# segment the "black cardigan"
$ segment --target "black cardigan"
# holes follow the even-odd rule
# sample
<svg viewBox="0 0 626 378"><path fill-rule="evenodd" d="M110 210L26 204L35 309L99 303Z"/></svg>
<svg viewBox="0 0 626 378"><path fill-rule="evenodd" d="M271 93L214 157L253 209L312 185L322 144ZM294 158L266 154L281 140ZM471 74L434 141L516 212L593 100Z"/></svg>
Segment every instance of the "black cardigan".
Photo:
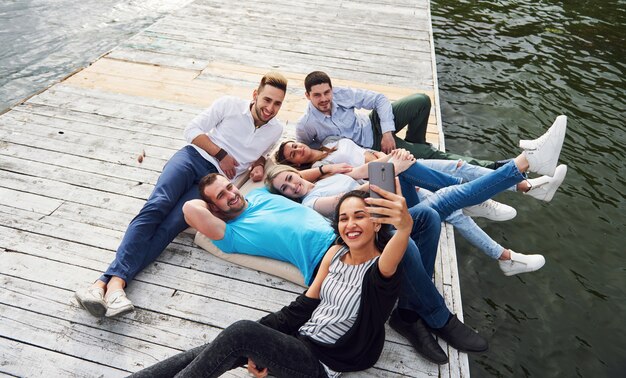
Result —
<svg viewBox="0 0 626 378"><path fill-rule="evenodd" d="M303 294L290 304L279 311L261 318L260 323L284 333L295 336L307 345L321 362L336 371L344 372L365 370L374 365L381 354L385 338L384 324L388 318L394 306L398 296L400 285L400 275L398 270L391 278L384 278L380 273L377 260L367 271L363 281L359 310L355 324L334 344L327 344L316 341L307 336L298 335L298 330L305 322L309 320L314 310L321 303L319 299L308 298Z"/></svg>

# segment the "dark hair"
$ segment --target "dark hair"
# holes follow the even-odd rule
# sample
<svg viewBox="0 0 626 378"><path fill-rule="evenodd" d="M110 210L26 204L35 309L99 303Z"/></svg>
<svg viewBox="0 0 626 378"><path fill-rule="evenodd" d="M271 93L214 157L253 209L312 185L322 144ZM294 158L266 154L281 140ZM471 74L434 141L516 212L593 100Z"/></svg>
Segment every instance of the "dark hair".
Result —
<svg viewBox="0 0 626 378"><path fill-rule="evenodd" d="M306 92L309 93L312 87L316 85L323 84L328 84L332 89L332 85L330 77L325 73L321 71L313 71L306 76L304 82Z"/></svg>
<svg viewBox="0 0 626 378"><path fill-rule="evenodd" d="M275 155L275 159L276 163L281 164L289 165L290 166L294 166L294 163L291 162L287 160L284 154L284 150L287 143L294 142L291 140L284 140L280 145Z"/></svg>
<svg viewBox="0 0 626 378"><path fill-rule="evenodd" d="M281 74L277 72L270 72L265 74L261 80L257 92L260 93L265 86L269 85L276 88L281 90L286 93L287 89L287 79Z"/></svg>
<svg viewBox="0 0 626 378"><path fill-rule="evenodd" d="M349 198L359 198L363 200L369 197L369 193L365 191L358 190L354 190L344 194L339 200L337 205L335 209L334 216L331 224L335 233L337 236L336 243L338 244L345 245L345 243L341 237L339 231L338 226L339 220L339 214L340 208L343 202ZM383 224L379 231L377 232L377 236L375 239L375 245L378 250L382 252L392 236L391 230L389 225Z"/></svg>
<svg viewBox="0 0 626 378"><path fill-rule="evenodd" d="M200 194L201 199L208 203L212 203L211 199L207 196L206 195L204 191L206 187L211 185L216 181L218 176L226 177L221 174L217 173L210 173L202 178L199 182L198 187Z"/></svg>
<svg viewBox="0 0 626 378"><path fill-rule="evenodd" d="M274 156L276 163L281 164L288 165L296 168L299 170L310 169L314 162L297 165L286 158L284 151L287 143L296 143L292 140L284 140L280 145ZM326 153L324 157L333 152L337 150L336 146L331 148L323 146L319 150Z"/></svg>

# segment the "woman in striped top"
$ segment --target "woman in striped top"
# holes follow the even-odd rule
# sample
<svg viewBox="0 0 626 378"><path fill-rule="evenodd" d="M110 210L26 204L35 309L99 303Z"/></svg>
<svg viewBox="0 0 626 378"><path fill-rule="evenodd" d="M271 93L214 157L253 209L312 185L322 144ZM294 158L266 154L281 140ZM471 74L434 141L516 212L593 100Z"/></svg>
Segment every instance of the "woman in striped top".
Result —
<svg viewBox="0 0 626 378"><path fill-rule="evenodd" d="M383 197L379 199L370 198L366 192L354 191L345 194L336 206L334 228L339 237L337 244L330 247L322 261L315 279L307 291L288 306L255 322L239 321L227 328L210 343L177 355L133 375L139 377L205 376L216 377L231 369L247 362L249 371L256 377L265 377L269 372L278 377L337 377L341 372L364 370L374 365L381 353L385 337L384 324L390 314L397 299L400 287L400 275L397 271L414 228L405 200L399 193L399 183L396 177L397 194L371 187ZM434 225L441 221L432 211L429 217L417 221L415 228L421 228L423 223ZM392 226L397 230L392 236L387 227ZM373 218L375 214L386 216Z"/></svg>

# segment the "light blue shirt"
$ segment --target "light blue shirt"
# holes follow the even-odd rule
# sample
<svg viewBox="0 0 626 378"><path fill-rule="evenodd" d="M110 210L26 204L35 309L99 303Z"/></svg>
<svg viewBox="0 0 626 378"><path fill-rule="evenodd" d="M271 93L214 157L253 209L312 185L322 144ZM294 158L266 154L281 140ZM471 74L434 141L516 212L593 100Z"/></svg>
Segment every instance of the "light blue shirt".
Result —
<svg viewBox="0 0 626 378"><path fill-rule="evenodd" d="M331 115L326 115L318 110L309 102L305 114L301 117L296 126L297 140L317 149L328 136L338 136L349 138L362 147L371 148L374 142L372 126L369 116L355 111L357 109L375 110L379 116L382 133L395 131L394 117L391 104L385 96L376 92L365 90L349 88L333 88L333 97Z"/></svg>
<svg viewBox="0 0 626 378"><path fill-rule="evenodd" d="M315 211L282 196L270 194L265 188L260 188L249 193L246 197L248 204L247 209L237 218L227 222L223 239L212 242L225 253L239 253L262 256L291 263L297 267L302 273L306 283L311 283L313 272L335 239L335 234L328 220Z"/></svg>

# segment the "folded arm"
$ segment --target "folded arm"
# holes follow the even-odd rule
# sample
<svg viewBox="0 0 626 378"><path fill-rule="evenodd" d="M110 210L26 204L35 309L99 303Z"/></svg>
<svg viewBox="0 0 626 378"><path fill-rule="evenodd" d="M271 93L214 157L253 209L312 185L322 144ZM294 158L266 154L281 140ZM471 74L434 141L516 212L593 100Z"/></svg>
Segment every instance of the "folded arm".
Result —
<svg viewBox="0 0 626 378"><path fill-rule="evenodd" d="M225 233L226 223L221 219L212 214L208 207L208 205L205 201L198 199L195 200L187 201L183 206L184 217L187 224L192 227L212 240L219 240L223 239Z"/></svg>

